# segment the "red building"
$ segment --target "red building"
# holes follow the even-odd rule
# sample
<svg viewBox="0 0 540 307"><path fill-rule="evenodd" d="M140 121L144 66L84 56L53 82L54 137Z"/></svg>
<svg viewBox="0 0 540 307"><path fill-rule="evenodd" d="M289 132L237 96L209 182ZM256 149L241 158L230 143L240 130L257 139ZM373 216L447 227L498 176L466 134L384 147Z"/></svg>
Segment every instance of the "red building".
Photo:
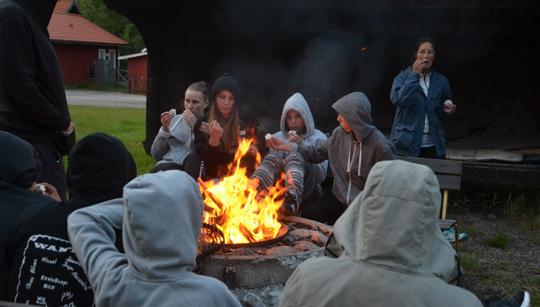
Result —
<svg viewBox="0 0 540 307"><path fill-rule="evenodd" d="M76 6L72 0L61 0L57 2L55 9L48 27L51 41L56 51L60 63L65 84L68 85L76 85L88 81L93 81L96 76L96 63L101 62L102 66L105 67L106 73L101 75L109 76L110 79L116 80L116 70L118 67L118 61L119 47L128 43L94 24L80 15Z"/></svg>
<svg viewBox="0 0 540 307"><path fill-rule="evenodd" d="M119 57L119 61L125 60L127 61L128 81L128 88L129 92L137 93L146 94L147 90L148 76L148 55L145 47L141 53L132 54Z"/></svg>

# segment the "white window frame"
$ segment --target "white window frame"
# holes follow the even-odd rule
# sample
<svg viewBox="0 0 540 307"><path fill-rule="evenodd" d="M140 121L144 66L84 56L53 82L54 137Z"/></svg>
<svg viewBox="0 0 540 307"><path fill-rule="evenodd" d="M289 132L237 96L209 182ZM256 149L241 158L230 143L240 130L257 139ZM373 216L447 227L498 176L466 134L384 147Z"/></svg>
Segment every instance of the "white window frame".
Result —
<svg viewBox="0 0 540 307"><path fill-rule="evenodd" d="M116 68L117 58L116 53L116 49L109 49L108 51L108 55L110 62L111 60L113 65L112 65L115 70Z"/></svg>
<svg viewBox="0 0 540 307"><path fill-rule="evenodd" d="M107 54L106 49L104 49L100 48L99 50L98 48L98 60L106 60L106 56Z"/></svg>

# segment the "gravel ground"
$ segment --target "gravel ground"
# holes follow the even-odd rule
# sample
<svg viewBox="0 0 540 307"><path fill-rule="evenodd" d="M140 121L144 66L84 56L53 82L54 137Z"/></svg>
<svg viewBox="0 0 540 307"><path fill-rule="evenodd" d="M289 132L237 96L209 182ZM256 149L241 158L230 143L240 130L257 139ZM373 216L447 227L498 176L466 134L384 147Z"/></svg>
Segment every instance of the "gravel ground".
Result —
<svg viewBox="0 0 540 307"><path fill-rule="evenodd" d="M144 109L146 106L146 95L140 95L115 92L79 90L66 90L66 96L69 105L83 105L104 107L133 108L137 108Z"/></svg>
<svg viewBox="0 0 540 307"><path fill-rule="evenodd" d="M457 220L460 226L460 231L466 231L470 237L462 242L459 255L464 269L464 275L462 279L462 286L474 293L482 300L494 296L505 298L513 296L518 290L523 289L531 292L533 306L540 306L540 238L538 230L538 221L523 222L510 220L491 214L487 216L467 209L461 209L456 212L451 212L449 216ZM492 246L497 245L501 247Z"/></svg>

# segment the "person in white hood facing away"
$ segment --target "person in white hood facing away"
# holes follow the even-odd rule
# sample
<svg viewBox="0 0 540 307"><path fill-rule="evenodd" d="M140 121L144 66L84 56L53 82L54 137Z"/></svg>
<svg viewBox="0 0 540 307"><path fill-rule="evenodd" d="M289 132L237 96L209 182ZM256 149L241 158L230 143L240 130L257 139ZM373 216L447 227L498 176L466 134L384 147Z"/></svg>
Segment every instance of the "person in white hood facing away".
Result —
<svg viewBox="0 0 540 307"><path fill-rule="evenodd" d="M313 163L305 162L301 154L297 152L284 152L271 149L251 177L259 180L258 188L265 191L279 179L280 171L284 170L286 178L285 183L287 189L284 206L284 212L288 214L299 215L301 210L302 204L312 201L320 197L322 192L321 183L326 179L328 162ZM327 139L326 135L316 128L313 117L308 104L302 94L296 92L286 102L283 108L280 124L280 131L273 134L275 138L294 144L310 146L318 146Z"/></svg>
<svg viewBox="0 0 540 307"><path fill-rule="evenodd" d="M353 92L337 100L331 107L338 112L339 127L335 128L330 137L318 145L314 144L298 144L285 142L278 138L274 137L267 141L267 146L276 150L300 153L307 162L318 163L328 160L333 177L333 184L331 193L324 193L321 198L304 206L302 216L311 219L332 224L341 215L356 196L363 190L365 181L372 166L379 161L395 159L394 147L373 124L371 117L371 105L367 96L361 92Z"/></svg>
<svg viewBox="0 0 540 307"><path fill-rule="evenodd" d="M301 306L402 306L406 307L433 306L482 306L481 302L469 291L450 285L446 281L456 269L455 253L440 231L437 221L440 205L440 194L437 178L428 167L399 160L378 162L371 170L364 189L337 221L334 227L334 234L338 243L343 246L344 252L337 258L322 257L310 259L299 265L287 282L281 300L281 307Z"/></svg>
<svg viewBox="0 0 540 307"><path fill-rule="evenodd" d="M197 184L187 173L174 170L139 176L125 186L123 197L75 211L68 217L68 229L73 248L86 273L95 294L96 306L241 306L223 283L214 278L198 275L192 272L196 263L197 243L202 223L202 200ZM125 254L119 252L115 246L115 228L122 228L122 232Z"/></svg>

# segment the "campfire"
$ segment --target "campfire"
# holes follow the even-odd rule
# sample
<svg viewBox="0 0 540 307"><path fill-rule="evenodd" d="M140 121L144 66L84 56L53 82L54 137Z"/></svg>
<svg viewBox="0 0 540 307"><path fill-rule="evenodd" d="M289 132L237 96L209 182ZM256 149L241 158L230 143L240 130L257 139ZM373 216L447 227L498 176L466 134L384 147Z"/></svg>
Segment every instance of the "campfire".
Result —
<svg viewBox="0 0 540 307"><path fill-rule="evenodd" d="M214 225L223 233L226 245L252 244L276 239L287 232L287 227L278 221L278 211L283 203L283 195L285 190L282 186L283 177L267 191L258 192L256 187L258 182L249 178L246 174L246 168L241 166L241 160L247 153L253 140L243 139L240 143L233 162L229 166L230 174L218 181L203 181L199 178L199 186L203 194L204 210L204 223ZM260 162L260 156L258 153L256 159L257 166Z"/></svg>

